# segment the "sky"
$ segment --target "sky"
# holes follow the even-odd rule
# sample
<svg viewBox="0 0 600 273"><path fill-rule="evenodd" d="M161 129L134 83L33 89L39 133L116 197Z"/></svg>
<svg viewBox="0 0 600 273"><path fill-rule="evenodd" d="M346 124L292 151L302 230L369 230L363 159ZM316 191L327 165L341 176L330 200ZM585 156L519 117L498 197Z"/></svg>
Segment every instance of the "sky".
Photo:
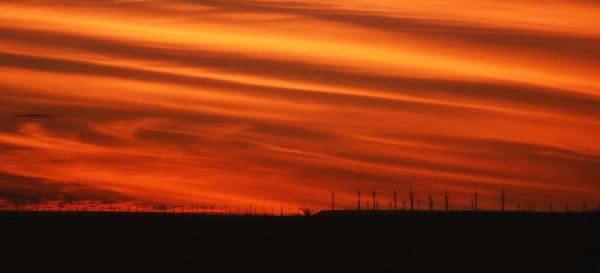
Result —
<svg viewBox="0 0 600 273"><path fill-rule="evenodd" d="M594 1L473 0L379 1L368 0L326 1L197 0L111 1L24 0L0 2L0 208L17 204L94 203L113 204L142 202L156 204L248 207L329 208L331 192L336 192L336 209L355 208L357 191L363 192L363 200L376 190L380 208L388 208L393 189L398 191L398 205L407 200L410 186L423 205L430 194L439 209L446 189L449 193L451 209L469 209L473 191L478 193L480 209L498 209L501 187L506 191L507 207L580 207L583 202L600 207L600 5Z"/></svg>

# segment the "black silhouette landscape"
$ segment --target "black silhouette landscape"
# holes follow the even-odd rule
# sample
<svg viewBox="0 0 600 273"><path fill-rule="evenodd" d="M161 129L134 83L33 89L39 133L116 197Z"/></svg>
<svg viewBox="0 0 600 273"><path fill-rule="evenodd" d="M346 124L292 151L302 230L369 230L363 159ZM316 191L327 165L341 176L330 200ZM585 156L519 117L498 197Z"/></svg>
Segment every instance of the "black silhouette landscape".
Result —
<svg viewBox="0 0 600 273"><path fill-rule="evenodd" d="M27 253L28 257L43 261L47 265L60 265L63 257L103 267L118 264L191 268L197 264L217 264L224 269L238 265L216 262L222 260L252 261L261 268L284 260L288 265L305 264L338 267L403 269L476 271L484 267L486 272L590 272L600 269L598 261L600 254L598 235L600 228L600 212L542 213L538 212L440 211L322 211L312 216L236 216L171 213L81 212L0 212L1 234L10 235L3 243L3 248L12 250L6 256L18 258ZM31 246L57 248L61 250L32 252ZM40 264L24 264L24 268L34 267Z"/></svg>

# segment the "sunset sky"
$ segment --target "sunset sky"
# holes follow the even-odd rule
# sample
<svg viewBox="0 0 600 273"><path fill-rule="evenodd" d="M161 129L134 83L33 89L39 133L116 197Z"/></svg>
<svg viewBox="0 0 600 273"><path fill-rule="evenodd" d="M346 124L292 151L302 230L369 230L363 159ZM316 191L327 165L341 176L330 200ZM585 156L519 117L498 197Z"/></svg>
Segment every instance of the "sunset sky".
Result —
<svg viewBox="0 0 600 273"><path fill-rule="evenodd" d="M481 209L498 209L500 188L505 188L509 208L537 204L538 208L580 206L584 201L597 208L600 198L600 6L596 1L522 0L456 1L348 0L342 1L168 0L10 1L0 1L0 208L15 203L60 202L151 203L245 207L329 207L331 191L335 191L339 209L355 207L357 191L379 193L380 207L387 207L394 187L399 191L399 201L406 200L411 184L422 206L430 193L440 208L445 189L449 191L452 209L468 209L472 192L479 192Z"/></svg>

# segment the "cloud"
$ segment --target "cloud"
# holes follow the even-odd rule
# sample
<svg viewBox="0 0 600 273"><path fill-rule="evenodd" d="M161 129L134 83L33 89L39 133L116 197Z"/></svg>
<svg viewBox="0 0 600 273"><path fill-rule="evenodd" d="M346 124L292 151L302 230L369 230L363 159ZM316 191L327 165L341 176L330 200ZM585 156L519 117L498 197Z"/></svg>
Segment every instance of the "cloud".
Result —
<svg viewBox="0 0 600 273"><path fill-rule="evenodd" d="M377 12L362 10L343 9L325 5L298 5L298 3L287 1L229 1L199 1L203 4L218 8L222 12L235 12L246 13L250 12L284 14L309 17L327 21L331 21L352 26L359 26L379 30L425 37L435 40L447 40L486 45L496 47L512 48L521 50L528 49L546 52L561 56L565 56L585 60L599 61L600 51L600 39L596 37L584 37L572 35L562 35L551 30L534 30L523 28L498 27L490 23L441 19L420 18L416 17L383 15Z"/></svg>
<svg viewBox="0 0 600 273"><path fill-rule="evenodd" d="M377 190L384 201L395 186L404 193L411 184L421 193L441 194L447 187L459 202L467 202L474 189L482 193L482 206L497 204L497 189L504 184L515 198L543 203L558 199L565 203L598 197L600 90L594 75L599 62L597 23L586 15L597 8L587 2L547 3L494 1L469 5L441 1L412 3L395 2L175 1L119 2L23 1L0 4L9 11L0 28L0 145L1 198L18 202L36 202L43 199L85 200L97 198L103 200L135 199L161 203L197 204L204 203L244 207L259 204L270 206L326 205L330 190L338 192L340 205L353 205L355 190Z"/></svg>
<svg viewBox="0 0 600 273"><path fill-rule="evenodd" d="M33 44L39 43L41 36L45 44L57 47L74 48L119 58L166 62L193 67L200 67L245 74L319 83L326 79L341 87L361 88L383 94L413 96L437 100L444 99L454 101L467 99L472 100L473 106L487 108L497 105L503 107L526 107L539 112L556 112L579 116L597 115L600 108L600 99L596 96L584 94L579 91L540 85L482 80L445 79L426 77L394 76L371 73L367 74L350 71L344 68L298 61L282 60L236 53L201 50L183 50L166 47L146 47L120 41L102 40L89 37L24 29L2 28L0 32L4 35L3 39L10 39ZM246 93L267 96L281 96L285 98L303 101L323 101L354 104L354 98L362 100L361 106L386 107L419 106L412 102L401 102L378 98L337 94L327 90L305 90L276 88L221 81L208 78L189 77L145 70L130 69L117 66L109 66L92 63L33 56L6 55L3 64L30 69L125 78L143 81L151 81L208 87L218 90L233 92L244 89Z"/></svg>
<svg viewBox="0 0 600 273"><path fill-rule="evenodd" d="M107 203L130 201L134 198L110 190L102 189L75 183L67 182L54 181L38 177L23 176L6 173L0 173L0 198L9 201L14 204L35 204L44 201L59 201L69 203L79 201L97 201Z"/></svg>
<svg viewBox="0 0 600 273"><path fill-rule="evenodd" d="M53 118L54 116L46 114L35 114L31 113L33 114L18 114L14 115L14 117L23 118Z"/></svg>

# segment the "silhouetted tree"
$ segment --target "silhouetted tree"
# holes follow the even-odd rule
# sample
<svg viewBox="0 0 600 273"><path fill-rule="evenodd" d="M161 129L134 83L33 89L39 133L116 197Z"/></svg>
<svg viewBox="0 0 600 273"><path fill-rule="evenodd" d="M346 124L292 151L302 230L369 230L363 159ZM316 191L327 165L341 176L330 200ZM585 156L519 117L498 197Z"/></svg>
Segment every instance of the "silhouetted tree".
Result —
<svg viewBox="0 0 600 273"><path fill-rule="evenodd" d="M302 208L301 211L305 216L311 216L312 212L310 208Z"/></svg>

